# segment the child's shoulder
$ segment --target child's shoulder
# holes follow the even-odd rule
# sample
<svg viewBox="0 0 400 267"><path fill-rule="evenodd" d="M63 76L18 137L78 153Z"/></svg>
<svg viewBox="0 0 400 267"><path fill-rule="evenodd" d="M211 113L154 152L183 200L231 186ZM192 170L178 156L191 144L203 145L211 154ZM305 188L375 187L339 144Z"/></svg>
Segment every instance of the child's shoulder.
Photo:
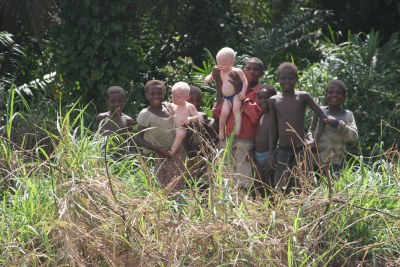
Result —
<svg viewBox="0 0 400 267"><path fill-rule="evenodd" d="M110 116L110 112L108 110L107 112L99 113L96 117L96 121L100 121L109 117Z"/></svg>
<svg viewBox="0 0 400 267"><path fill-rule="evenodd" d="M351 111L347 109L344 110L346 116L354 116L352 111Z"/></svg>
<svg viewBox="0 0 400 267"><path fill-rule="evenodd" d="M311 94L309 92L300 90L295 90L295 94L301 96L311 96Z"/></svg>
<svg viewBox="0 0 400 267"><path fill-rule="evenodd" d="M130 116L124 113L122 113L122 117L126 120L129 121L133 121L133 118Z"/></svg>

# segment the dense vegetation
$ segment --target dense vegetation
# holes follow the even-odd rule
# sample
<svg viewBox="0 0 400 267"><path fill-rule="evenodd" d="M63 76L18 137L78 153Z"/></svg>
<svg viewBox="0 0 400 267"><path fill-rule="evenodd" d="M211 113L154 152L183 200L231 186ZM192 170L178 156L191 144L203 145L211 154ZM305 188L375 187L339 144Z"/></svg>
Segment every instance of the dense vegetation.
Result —
<svg viewBox="0 0 400 267"><path fill-rule="evenodd" d="M400 264L400 204L399 153L398 144L400 124L400 39L398 28L400 21L400 2L396 0L340 1L248 0L155 1L44 0L28 1L0 1L0 173L1 213L0 244L1 248L0 265L27 266L93 265L106 266L222 266L226 265L249 266L395 266ZM131 96L125 112L134 117L146 104L143 98L143 84L150 78L164 79L169 87L178 80L202 86L202 78L213 64L213 56L222 46L229 46L238 51L240 65L245 56L257 56L266 63L264 82L276 83L275 70L282 61L293 61L301 70L298 88L309 91L322 105L325 86L329 80L336 78L343 80L348 88L346 107L354 112L361 139L349 147L348 163L339 180L315 186L306 183L303 195L286 197L278 193L271 199L252 198L242 192L236 192L227 181L228 173L217 160L209 161L211 186L202 192L196 184L176 195L169 195L155 183L151 160L142 157L132 148L130 154L117 161L105 155L103 138L91 131L94 114L105 110L104 93L108 86L116 84L123 86ZM213 87L205 87L205 111L209 110L214 100Z"/></svg>

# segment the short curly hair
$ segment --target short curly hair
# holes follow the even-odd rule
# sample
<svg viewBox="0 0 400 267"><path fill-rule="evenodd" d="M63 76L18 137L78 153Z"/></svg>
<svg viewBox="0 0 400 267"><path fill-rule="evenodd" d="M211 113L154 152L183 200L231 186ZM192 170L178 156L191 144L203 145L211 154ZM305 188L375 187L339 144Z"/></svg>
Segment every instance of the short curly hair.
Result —
<svg viewBox="0 0 400 267"><path fill-rule="evenodd" d="M166 87L163 81L157 80L152 80L148 81L145 85L145 93L146 93L149 87L154 86L158 86L162 88L165 94L166 92Z"/></svg>
<svg viewBox="0 0 400 267"><path fill-rule="evenodd" d="M298 70L296 65L290 62L285 62L281 64L280 64L278 68L278 77L280 73L280 72L285 69L289 69L293 71L296 75L298 74Z"/></svg>
<svg viewBox="0 0 400 267"><path fill-rule="evenodd" d="M126 98L126 94L125 90L122 87L118 86L112 86L108 88L106 92L106 99L108 99L111 95L118 94L119 94Z"/></svg>
<svg viewBox="0 0 400 267"><path fill-rule="evenodd" d="M344 82L340 80L331 80L327 85L326 89L326 93L327 91L329 87L329 86L334 85L340 87L343 92L344 96L346 96L347 92L347 88Z"/></svg>

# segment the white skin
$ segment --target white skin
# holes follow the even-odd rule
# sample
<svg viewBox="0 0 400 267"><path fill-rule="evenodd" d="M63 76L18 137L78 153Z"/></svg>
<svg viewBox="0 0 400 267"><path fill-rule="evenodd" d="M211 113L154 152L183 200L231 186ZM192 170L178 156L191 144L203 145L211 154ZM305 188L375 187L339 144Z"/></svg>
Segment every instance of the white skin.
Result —
<svg viewBox="0 0 400 267"><path fill-rule="evenodd" d="M186 91L179 88L174 88L172 92L172 98L174 115L173 117L176 129L176 135L173 143L170 150L168 152L170 156L174 155L181 145L186 135L186 130L184 126L199 119L195 106L187 101L189 98L189 91Z"/></svg>
<svg viewBox="0 0 400 267"><path fill-rule="evenodd" d="M236 127L235 134L238 135L241 130L241 112L242 102L246 97L246 93L248 86L248 82L242 70L238 68L234 67L234 56L221 54L216 57L217 65L218 69L219 69L222 82L222 93L224 97L228 97L234 95L232 106L231 103L228 99L224 98L220 116L219 121L219 133L218 135L220 140L224 140L225 136L225 125L231 109L231 107L234 114ZM242 89L240 93L236 95L233 85L229 82L230 78L229 75L232 71L238 74L242 82ZM214 80L214 78L211 73L205 78L204 83L207 84Z"/></svg>

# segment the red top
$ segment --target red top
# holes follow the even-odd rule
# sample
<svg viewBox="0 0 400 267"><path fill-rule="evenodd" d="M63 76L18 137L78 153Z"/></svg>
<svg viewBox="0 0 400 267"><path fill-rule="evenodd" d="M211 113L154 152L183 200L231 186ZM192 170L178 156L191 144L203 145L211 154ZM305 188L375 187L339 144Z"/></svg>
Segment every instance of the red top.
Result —
<svg viewBox="0 0 400 267"><path fill-rule="evenodd" d="M258 84L252 88L249 88L246 93L246 98L242 107L242 124L240 134L234 137L240 138L251 139L256 139L257 130L259 123L259 121L263 113L262 109L259 105L257 97L257 92L260 88L260 84ZM231 111L227 120L226 125L226 129L225 131L226 135L230 135L232 133L235 123L234 115L232 111ZM220 101L212 110L213 116L220 117L221 110L223 102L224 101Z"/></svg>

